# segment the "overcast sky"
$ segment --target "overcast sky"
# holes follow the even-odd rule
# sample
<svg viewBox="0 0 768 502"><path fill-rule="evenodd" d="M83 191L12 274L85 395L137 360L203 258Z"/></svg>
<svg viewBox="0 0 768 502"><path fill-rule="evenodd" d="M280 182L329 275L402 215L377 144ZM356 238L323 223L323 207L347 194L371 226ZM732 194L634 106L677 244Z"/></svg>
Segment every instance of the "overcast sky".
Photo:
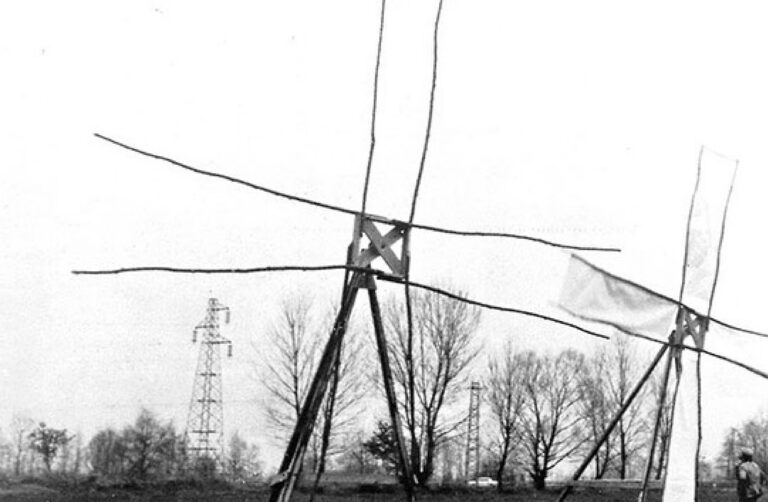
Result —
<svg viewBox="0 0 768 502"><path fill-rule="evenodd" d="M226 427L257 441L263 425L259 401L265 395L257 377L267 333L282 297L293 292L311 293L319 307L339 296L341 272L226 277L143 274L101 277L72 276L70 270L143 265L214 267L342 263L352 231L352 218L291 203L138 156L93 137L94 132L195 165L322 201L358 209L367 155L379 6L375 0L317 2L19 2L0 6L0 215L1 425L17 412L89 435L105 425L123 426L143 405L184 427L198 347L191 344L191 330L204 316L208 296L214 296L232 309L232 322L222 333L233 340L236 354L225 365ZM528 2L445 0L441 25L434 127L415 221L450 228L518 232L575 244L623 247L622 255L588 257L674 297L679 286L687 210L701 144L741 161L726 231L715 315L736 324L768 331L764 315L768 244L763 232L768 182L768 83L765 17L759 2ZM436 1L388 1L381 71L377 139L368 210L406 220L423 142L431 68L431 33ZM480 300L565 316L554 307L566 254L528 242L437 236L418 232L412 236L412 278L417 281L450 283ZM724 429L764 409L767 384L740 369L712 361L704 373L704 455L716 455ZM478 336L489 348L510 339L522 348L591 350L598 342L566 328L510 315L486 312ZM743 338L717 346L766 370L766 341ZM383 286L383 295L399 293L393 286Z"/></svg>

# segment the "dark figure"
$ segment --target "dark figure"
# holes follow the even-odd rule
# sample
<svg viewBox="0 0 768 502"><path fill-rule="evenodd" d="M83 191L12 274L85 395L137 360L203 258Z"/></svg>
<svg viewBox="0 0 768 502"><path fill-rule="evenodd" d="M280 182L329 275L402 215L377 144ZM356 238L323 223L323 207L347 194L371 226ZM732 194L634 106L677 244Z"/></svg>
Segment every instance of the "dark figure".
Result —
<svg viewBox="0 0 768 502"><path fill-rule="evenodd" d="M740 461L736 468L737 484L737 491L740 502L756 502L763 492L762 485L765 479L765 477L758 465L753 460L753 451L747 447L741 450Z"/></svg>

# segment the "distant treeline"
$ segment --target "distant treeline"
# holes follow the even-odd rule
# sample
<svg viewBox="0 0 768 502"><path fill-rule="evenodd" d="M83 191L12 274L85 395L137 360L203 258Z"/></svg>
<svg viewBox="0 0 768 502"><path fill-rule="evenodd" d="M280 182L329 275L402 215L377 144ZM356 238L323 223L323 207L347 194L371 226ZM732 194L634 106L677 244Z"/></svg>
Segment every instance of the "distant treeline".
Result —
<svg viewBox="0 0 768 502"><path fill-rule="evenodd" d="M56 429L21 416L15 416L10 424L9 433L0 446L0 469L7 474L18 477L51 474L91 475L112 482L149 482L188 477L204 478L218 476L234 480L257 480L261 478L261 467L256 446L247 443L236 433L229 438L224 458L217 465L209 459L195 459L189 454L184 434L177 431L171 422L161 423L151 411L142 409L134 422L118 430L107 428L99 431L86 443L80 434L71 434L65 429Z"/></svg>

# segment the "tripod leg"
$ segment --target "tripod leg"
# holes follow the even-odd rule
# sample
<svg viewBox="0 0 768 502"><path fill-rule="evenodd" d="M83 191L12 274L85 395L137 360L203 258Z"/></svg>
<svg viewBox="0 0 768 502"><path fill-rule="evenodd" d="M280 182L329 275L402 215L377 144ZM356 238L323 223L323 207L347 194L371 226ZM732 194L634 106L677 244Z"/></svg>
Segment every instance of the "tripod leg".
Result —
<svg viewBox="0 0 768 502"><path fill-rule="evenodd" d="M278 476L273 482L271 487L270 502L285 502L289 501L296 482L302 460L320 407L337 363L339 347L342 342L350 315L357 295L359 282L364 276L360 273L355 273L352 278L343 302L336 319L330 336L323 353L298 419L281 464Z"/></svg>
<svg viewBox="0 0 768 502"><path fill-rule="evenodd" d="M392 428L394 432L398 450L398 466L402 474L402 480L408 500L413 500L414 492L413 472L405 448L405 444L401 429L393 380L387 347L387 343L382 321L381 314L374 281L370 278L368 291L378 351L381 365L382 377L386 395Z"/></svg>
<svg viewBox="0 0 768 502"><path fill-rule="evenodd" d="M341 361L341 357L343 342L338 347L338 352L329 391L326 400L324 411L323 430L321 440L321 448L319 461L312 492L310 496L310 502L313 502L321 479L325 471L326 458L329 447L332 428L332 424L340 375Z"/></svg>
<svg viewBox="0 0 768 502"><path fill-rule="evenodd" d="M608 438L642 388L645 384L668 348L668 345L663 345L645 372L632 390L620 409L613 418L602 435L582 463L575 472L572 478L573 481L577 481L600 450L599 449ZM559 502L563 502L573 489L573 485L569 483L561 492L557 500Z"/></svg>

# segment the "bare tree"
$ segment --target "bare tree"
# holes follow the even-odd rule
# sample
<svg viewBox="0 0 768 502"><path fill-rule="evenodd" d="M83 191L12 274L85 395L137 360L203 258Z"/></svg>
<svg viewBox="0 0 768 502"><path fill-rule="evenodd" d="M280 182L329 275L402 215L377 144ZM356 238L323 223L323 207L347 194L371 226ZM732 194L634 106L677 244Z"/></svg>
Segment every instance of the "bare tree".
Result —
<svg viewBox="0 0 768 502"><path fill-rule="evenodd" d="M658 435L656 453L654 479L661 479L665 471L672 426L673 393L671 387L666 393L665 400L662 407L658 429ZM651 396L650 400L653 405L650 408L650 412L649 423L654 424L660 398L662 393L663 383L662 375L657 373L652 377Z"/></svg>
<svg viewBox="0 0 768 502"><path fill-rule="evenodd" d="M488 372L486 400L489 406L489 410L494 422L494 432L492 444L495 451L497 487L500 492L503 490L504 476L507 469L507 464L516 446L515 441L518 436L518 423L526 397L524 386L527 376L525 375L526 367L521 359L525 355L515 353L511 344L507 343L500 357L490 359L488 365Z"/></svg>
<svg viewBox="0 0 768 502"><path fill-rule="evenodd" d="M92 438L88 445L88 451L92 470L96 474L107 477L115 477L123 475L125 472L127 464L126 447L120 434L113 429L109 428L98 431Z"/></svg>
<svg viewBox="0 0 768 502"><path fill-rule="evenodd" d="M0 433L0 471L8 473L12 471L13 465L13 450L12 445L9 440L5 436L5 434Z"/></svg>
<svg viewBox="0 0 768 502"><path fill-rule="evenodd" d="M629 397L639 377L642 365L634 347L626 335L616 335L608 347L601 347L588 359L580 380L580 389L581 399L580 410L584 419L589 441L595 444L604 436L609 423L620 410ZM599 479L610 473L624 479L629 475L631 467L644 446L647 433L647 424L644 414L644 404L647 393L641 391L621 416L613 432L607 437L594 457L595 477Z"/></svg>
<svg viewBox="0 0 768 502"><path fill-rule="evenodd" d="M261 474L261 464L258 458L258 448L254 445L250 444L240 436L238 432L234 432L230 437L227 450L227 455L225 464L227 475L234 480L241 480L259 478Z"/></svg>
<svg viewBox="0 0 768 502"><path fill-rule="evenodd" d="M547 355L539 356L532 352L527 352L520 359L525 368L525 403L521 417L519 431L520 440L527 459L528 471L536 489L541 490L546 487L546 479L552 469L568 458L584 444L583 417L577 412L580 399L578 378L584 367L584 356L573 350L564 350L556 356Z"/></svg>
<svg viewBox="0 0 768 502"><path fill-rule="evenodd" d="M738 431L736 427L730 427L721 445L721 451L716 460L717 464L717 468L721 471L720 474L722 478L730 478L734 476L738 452Z"/></svg>
<svg viewBox="0 0 768 502"><path fill-rule="evenodd" d="M74 456L72 468L72 473L76 475L80 474L82 470L84 462L84 456L83 437L82 432L78 431L75 435L74 446Z"/></svg>
<svg viewBox="0 0 768 502"><path fill-rule="evenodd" d="M387 331L393 335L390 339L390 355L394 379L400 395L399 410L410 440L410 456L414 474L419 484L424 485L433 473L436 447L453 432L461 422L463 418L446 418L440 413L456 399L467 383L467 367L477 355L477 350L473 348L472 337L479 324L480 313L478 308L435 293L419 291L412 295L413 329L413 344L409 345L409 337L406 308L403 302L389 300L384 308L384 318ZM461 292L453 292L461 297L465 295Z"/></svg>
<svg viewBox="0 0 768 502"><path fill-rule="evenodd" d="M42 421L37 427L30 432L28 436L31 449L39 454L45 466L47 472L50 473L53 462L64 447L70 442L73 437L67 435L66 429L57 429L49 427Z"/></svg>
<svg viewBox="0 0 768 502"><path fill-rule="evenodd" d="M128 465L128 473L132 478L144 481L151 477L166 474L168 470L167 465L174 455L176 448L176 435L172 424L161 424L153 413L146 409L142 409L133 425L126 427L121 436L125 446L125 455Z"/></svg>
<svg viewBox="0 0 768 502"><path fill-rule="evenodd" d="M29 446L29 434L33 429L36 423L31 418L20 415L13 415L10 426L10 438L12 450L13 462L13 469L14 475L18 477L21 473L23 464L28 460Z"/></svg>
<svg viewBox="0 0 768 502"><path fill-rule="evenodd" d="M279 440L284 440L293 428L300 413L301 407L310 383L320 339L315 333L311 333L311 321L309 314L311 303L306 297L292 296L283 300L279 319L273 324L268 336L269 347L257 347L261 354L267 354L263 361L266 372L263 382L269 393L269 399L265 409L268 421Z"/></svg>
<svg viewBox="0 0 768 502"><path fill-rule="evenodd" d="M607 380L611 377L608 367L609 366L607 352L601 348L587 360L579 380L580 404L579 410L584 420L584 428L587 435L587 439L594 447L604 435L615 410L609 395ZM594 456L595 480L603 477L615 458L615 447L612 434L607 437Z"/></svg>
<svg viewBox="0 0 768 502"><path fill-rule="evenodd" d="M608 358L609 374L605 381L612 406L612 415L616 413L627 400L635 384L640 377L643 363L629 337L620 333L613 337ZM633 461L645 444L644 440L647 436L647 423L643 414L645 398L647 394L641 391L621 417L615 430L619 479L626 479Z"/></svg>
<svg viewBox="0 0 768 502"><path fill-rule="evenodd" d="M366 435L361 429L349 435L347 439L347 445L344 452L341 457L341 465L344 470L351 473L364 474L370 474L376 470L376 459L366 446Z"/></svg>
<svg viewBox="0 0 768 502"><path fill-rule="evenodd" d="M267 420L277 440L283 442L287 440L297 421L323 348L322 343L327 340L335 311L329 308L327 315L318 320L312 313L312 303L306 296L292 295L283 300L279 317L273 324L268 336L269 346L266 350L260 348L263 358L262 365L264 369L262 380L269 394L265 408ZM309 470L322 473L325 465L325 457L343 451L343 446L339 440L357 420L362 398L366 391L367 379L359 378L367 361L359 335L354 328L349 328L342 350L334 401L325 400L309 443L305 461ZM333 423L332 433L324 437L326 420Z"/></svg>

